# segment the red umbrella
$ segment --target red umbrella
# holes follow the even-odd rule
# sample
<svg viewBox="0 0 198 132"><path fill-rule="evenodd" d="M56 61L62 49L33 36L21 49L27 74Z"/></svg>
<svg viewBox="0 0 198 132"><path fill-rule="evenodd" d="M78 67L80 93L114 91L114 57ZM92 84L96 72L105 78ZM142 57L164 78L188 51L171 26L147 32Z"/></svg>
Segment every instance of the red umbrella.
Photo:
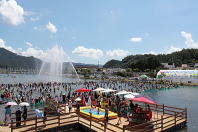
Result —
<svg viewBox="0 0 198 132"><path fill-rule="evenodd" d="M75 92L90 92L92 90L84 88L80 88L80 89L75 90Z"/></svg>
<svg viewBox="0 0 198 132"><path fill-rule="evenodd" d="M148 98L143 97L140 97L136 98L129 99L131 100L139 102L142 102L150 104L157 104L153 101L148 99Z"/></svg>

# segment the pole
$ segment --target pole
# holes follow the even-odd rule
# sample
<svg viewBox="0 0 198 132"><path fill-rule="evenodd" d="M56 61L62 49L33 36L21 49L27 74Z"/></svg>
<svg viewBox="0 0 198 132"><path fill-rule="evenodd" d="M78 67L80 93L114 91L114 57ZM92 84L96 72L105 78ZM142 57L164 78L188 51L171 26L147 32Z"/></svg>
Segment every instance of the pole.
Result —
<svg viewBox="0 0 198 132"><path fill-rule="evenodd" d="M106 122L106 118L104 121L104 132L106 132L106 124L107 126Z"/></svg>
<svg viewBox="0 0 198 132"><path fill-rule="evenodd" d="M13 132L13 120L11 120L11 132Z"/></svg>
<svg viewBox="0 0 198 132"><path fill-rule="evenodd" d="M185 108L185 127L187 123L187 108Z"/></svg>
<svg viewBox="0 0 198 132"><path fill-rule="evenodd" d="M164 103L163 105L163 116L164 114Z"/></svg>
<svg viewBox="0 0 198 132"><path fill-rule="evenodd" d="M163 115L161 115L161 131L163 131Z"/></svg>
<svg viewBox="0 0 198 132"><path fill-rule="evenodd" d="M185 117L187 123L187 108L185 108Z"/></svg>
<svg viewBox="0 0 198 132"><path fill-rule="evenodd" d="M58 113L58 126L60 126L60 113Z"/></svg>
<svg viewBox="0 0 198 132"><path fill-rule="evenodd" d="M123 132L125 132L125 125L123 125Z"/></svg>
<svg viewBox="0 0 198 132"><path fill-rule="evenodd" d="M92 113L90 111L90 128L91 130L92 118Z"/></svg>
<svg viewBox="0 0 198 132"><path fill-rule="evenodd" d="M177 114L178 113L174 112L174 126L176 131L176 124L177 118Z"/></svg>
<svg viewBox="0 0 198 132"><path fill-rule="evenodd" d="M77 110L78 118L78 124L79 122L79 110Z"/></svg>
<svg viewBox="0 0 198 132"><path fill-rule="evenodd" d="M37 132L37 115L35 118L35 131Z"/></svg>

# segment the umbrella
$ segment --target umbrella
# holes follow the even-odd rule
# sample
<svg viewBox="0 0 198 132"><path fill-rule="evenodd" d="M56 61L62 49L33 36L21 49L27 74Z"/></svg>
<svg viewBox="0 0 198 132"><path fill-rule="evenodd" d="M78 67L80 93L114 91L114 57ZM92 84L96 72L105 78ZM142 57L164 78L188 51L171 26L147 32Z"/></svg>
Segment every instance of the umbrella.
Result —
<svg viewBox="0 0 198 132"><path fill-rule="evenodd" d="M9 106L9 105L12 106L17 105L17 103L15 102L8 102L4 105Z"/></svg>
<svg viewBox="0 0 198 132"><path fill-rule="evenodd" d="M114 92L117 90L109 89L105 89L107 90L102 91L103 93Z"/></svg>
<svg viewBox="0 0 198 132"><path fill-rule="evenodd" d="M139 96L140 94L141 93L132 92L131 94L135 96Z"/></svg>
<svg viewBox="0 0 198 132"><path fill-rule="evenodd" d="M75 92L90 92L92 90L84 88L80 88L80 89L75 90Z"/></svg>
<svg viewBox="0 0 198 132"><path fill-rule="evenodd" d="M20 106L29 106L29 103L27 102L23 102L18 105Z"/></svg>
<svg viewBox="0 0 198 132"><path fill-rule="evenodd" d="M139 102L142 102L150 104L157 104L155 102L145 97L140 97L136 98L129 99L131 100Z"/></svg>
<svg viewBox="0 0 198 132"><path fill-rule="evenodd" d="M131 94L133 92L128 92L124 90L122 91L121 91L115 94L116 95L120 95Z"/></svg>
<svg viewBox="0 0 198 132"><path fill-rule="evenodd" d="M132 94L128 94L124 96L125 98L130 99L134 98L136 97Z"/></svg>
<svg viewBox="0 0 198 132"><path fill-rule="evenodd" d="M76 101L81 101L81 98L79 97L74 100Z"/></svg>
<svg viewBox="0 0 198 132"><path fill-rule="evenodd" d="M97 88L92 91L103 91L107 89L102 88Z"/></svg>

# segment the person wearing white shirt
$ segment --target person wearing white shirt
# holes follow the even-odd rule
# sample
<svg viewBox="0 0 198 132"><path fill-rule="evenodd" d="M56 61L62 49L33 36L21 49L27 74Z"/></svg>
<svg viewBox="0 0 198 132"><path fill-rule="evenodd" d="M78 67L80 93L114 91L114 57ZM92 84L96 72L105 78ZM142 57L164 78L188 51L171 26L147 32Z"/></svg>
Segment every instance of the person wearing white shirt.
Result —
<svg viewBox="0 0 198 132"><path fill-rule="evenodd" d="M69 114L71 112L72 108L72 103L70 99L68 103L69 109Z"/></svg>

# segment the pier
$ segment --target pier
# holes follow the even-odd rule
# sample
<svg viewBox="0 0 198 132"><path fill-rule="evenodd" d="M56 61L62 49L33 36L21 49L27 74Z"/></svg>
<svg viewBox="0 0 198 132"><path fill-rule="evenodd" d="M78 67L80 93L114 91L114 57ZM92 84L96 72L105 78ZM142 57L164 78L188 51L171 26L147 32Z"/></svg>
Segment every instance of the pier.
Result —
<svg viewBox="0 0 198 132"><path fill-rule="evenodd" d="M151 121L141 124L131 126L128 125L127 118L123 117L122 118L122 123L119 125L114 125L116 124L118 119L109 120L108 122L98 120L92 120L92 117L87 118L77 113L76 113L75 109L70 113L68 113L68 107L66 107L66 112L64 108L66 106L62 105L60 114L54 115L48 115L47 117L46 124L43 124L43 118L41 117L36 117L34 111L28 111L28 117L29 117L26 121L26 125L23 125L25 121L21 121L21 125L20 127L16 127L16 122L14 117L14 113L13 112L12 120L10 124L10 127L3 127L3 132L37 132L62 131L66 129L67 129L68 124L70 126L77 127L80 125L84 127L86 131L107 132L131 132L129 131L138 132L166 132L178 130L187 126L187 109L185 108L179 108L163 105L155 104L157 105L150 105L151 108L153 113L153 116ZM141 106L144 107L144 105Z"/></svg>

